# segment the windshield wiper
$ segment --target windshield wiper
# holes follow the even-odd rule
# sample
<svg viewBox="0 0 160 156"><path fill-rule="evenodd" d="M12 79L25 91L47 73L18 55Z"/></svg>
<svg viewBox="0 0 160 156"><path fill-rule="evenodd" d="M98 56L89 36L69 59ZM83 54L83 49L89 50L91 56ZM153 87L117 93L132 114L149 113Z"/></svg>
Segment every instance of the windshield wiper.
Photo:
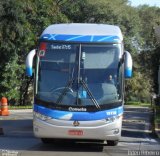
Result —
<svg viewBox="0 0 160 156"><path fill-rule="evenodd" d="M101 109L101 108L97 101L94 97L92 93L84 81L85 80L80 80L81 83L87 92L90 97L90 98L93 103L97 108L97 109Z"/></svg>
<svg viewBox="0 0 160 156"><path fill-rule="evenodd" d="M58 104L60 104L62 102L63 98L67 92L68 88L71 88L74 81L73 77L71 80L69 80L67 84L62 91L61 95L59 96L56 102Z"/></svg>
<svg viewBox="0 0 160 156"><path fill-rule="evenodd" d="M75 60L75 64L71 73L71 80L69 80L67 84L62 91L61 95L59 96L56 102L58 104L60 104L62 102L63 98L67 92L67 89L72 87L74 80L74 75L77 58L77 56L76 54Z"/></svg>
<svg viewBox="0 0 160 156"><path fill-rule="evenodd" d="M97 101L94 97L92 93L86 84L84 80L83 81L81 77L80 79L81 71L80 73L81 65L81 43L79 49L77 56L76 54L75 63L75 67L77 62L78 63L77 66L77 74L76 78L77 90L76 103L78 106L79 102L79 97L78 99L79 95L78 91L80 87L81 84L84 87L88 94L91 100L96 107L97 109L101 109L101 108ZM74 71L75 73L74 68L75 68L74 66L72 73L72 79L69 81L68 82L64 89L63 89L61 94L58 98L56 102L58 104L60 104L62 102L63 98L67 92L68 88L72 88L73 82L75 81L73 77Z"/></svg>
<svg viewBox="0 0 160 156"><path fill-rule="evenodd" d="M80 84L84 87L87 92L87 93L89 96L91 100L96 107L97 109L101 109L101 108L97 101L94 97L92 93L84 81L85 80L78 79L80 80L76 80L80 82L79 83L78 85L80 85ZM68 88L71 88L74 81L74 79L73 79L69 81L63 90L61 94L58 98L56 102L58 104L60 104L62 102L63 98L67 92ZM76 97L77 99L77 103L78 101L78 96ZM78 94L78 89L77 92Z"/></svg>

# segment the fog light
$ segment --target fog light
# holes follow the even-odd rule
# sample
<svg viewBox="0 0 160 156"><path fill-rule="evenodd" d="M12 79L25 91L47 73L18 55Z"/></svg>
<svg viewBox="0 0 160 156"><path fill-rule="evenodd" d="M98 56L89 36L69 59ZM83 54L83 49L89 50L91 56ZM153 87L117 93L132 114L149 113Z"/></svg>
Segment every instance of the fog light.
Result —
<svg viewBox="0 0 160 156"><path fill-rule="evenodd" d="M117 128L115 129L113 129L113 134L118 134L119 133L119 129Z"/></svg>

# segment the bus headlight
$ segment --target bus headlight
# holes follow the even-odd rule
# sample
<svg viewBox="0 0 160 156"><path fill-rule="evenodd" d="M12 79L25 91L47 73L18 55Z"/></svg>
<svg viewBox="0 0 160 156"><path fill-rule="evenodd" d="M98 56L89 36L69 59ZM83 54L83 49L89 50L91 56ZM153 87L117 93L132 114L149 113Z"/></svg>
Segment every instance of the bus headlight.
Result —
<svg viewBox="0 0 160 156"><path fill-rule="evenodd" d="M35 118L37 118L44 121L51 119L51 117L46 116L42 114L35 112L33 113L35 114L33 114Z"/></svg>
<svg viewBox="0 0 160 156"><path fill-rule="evenodd" d="M115 116L108 118L106 118L106 123L110 123L115 121L123 117L121 116L123 115L117 115L119 116Z"/></svg>

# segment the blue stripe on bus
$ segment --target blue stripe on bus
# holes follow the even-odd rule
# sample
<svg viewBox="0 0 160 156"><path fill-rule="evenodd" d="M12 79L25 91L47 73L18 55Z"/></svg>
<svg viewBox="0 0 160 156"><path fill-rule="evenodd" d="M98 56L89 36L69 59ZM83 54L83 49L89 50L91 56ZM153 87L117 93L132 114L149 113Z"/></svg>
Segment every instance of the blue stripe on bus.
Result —
<svg viewBox="0 0 160 156"><path fill-rule="evenodd" d="M35 104L34 107L34 111L39 113L50 117L56 119L66 120L77 121L75 120L80 121L84 121L99 120L109 118L114 116L121 115L123 112L123 107L121 106L117 108L101 111L95 112L77 112L63 111L50 109L45 107L41 106Z"/></svg>
<svg viewBox="0 0 160 156"><path fill-rule="evenodd" d="M132 69L125 69L125 78L131 78L132 76Z"/></svg>
<svg viewBox="0 0 160 156"><path fill-rule="evenodd" d="M30 67L26 67L26 75L28 76L32 76L32 68Z"/></svg>
<svg viewBox="0 0 160 156"><path fill-rule="evenodd" d="M72 41L77 42L75 41L84 42L114 42L118 43L120 42L120 38L117 36L111 36L113 35L107 36L102 36L86 35L67 35L63 34L65 35L61 34L45 34L41 36L40 39L41 40L56 41Z"/></svg>

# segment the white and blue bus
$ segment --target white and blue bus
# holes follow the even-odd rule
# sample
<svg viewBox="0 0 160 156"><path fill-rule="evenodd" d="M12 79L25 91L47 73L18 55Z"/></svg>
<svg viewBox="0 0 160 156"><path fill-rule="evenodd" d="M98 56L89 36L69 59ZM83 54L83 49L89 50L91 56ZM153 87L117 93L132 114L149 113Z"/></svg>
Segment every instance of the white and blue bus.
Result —
<svg viewBox="0 0 160 156"><path fill-rule="evenodd" d="M111 145L117 145L121 135L122 120L124 100L124 78L130 78L132 74L132 59L129 52L124 51L123 42L123 37L120 28L117 26L102 24L73 24L57 24L51 25L44 30L39 39L39 43L36 49L31 51L28 55L26 61L26 72L28 76L32 76L33 69L33 64L35 64L34 75L34 103L33 128L35 136L42 139L42 141L46 143L51 139L65 139L106 141Z"/></svg>

